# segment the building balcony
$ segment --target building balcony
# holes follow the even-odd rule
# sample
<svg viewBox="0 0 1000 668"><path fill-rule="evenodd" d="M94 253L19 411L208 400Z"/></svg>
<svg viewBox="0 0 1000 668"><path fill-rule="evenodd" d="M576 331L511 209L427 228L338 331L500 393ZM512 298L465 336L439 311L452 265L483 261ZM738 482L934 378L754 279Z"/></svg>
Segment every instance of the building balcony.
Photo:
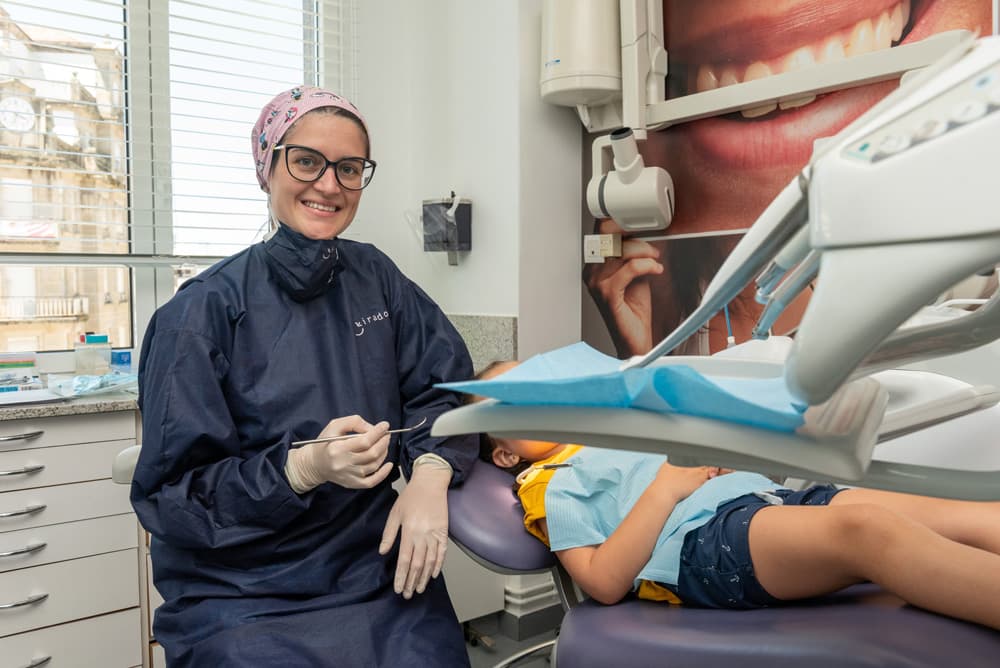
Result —
<svg viewBox="0 0 1000 668"><path fill-rule="evenodd" d="M0 322L31 321L66 320L85 319L89 314L90 306L88 297L9 297L0 299Z"/></svg>

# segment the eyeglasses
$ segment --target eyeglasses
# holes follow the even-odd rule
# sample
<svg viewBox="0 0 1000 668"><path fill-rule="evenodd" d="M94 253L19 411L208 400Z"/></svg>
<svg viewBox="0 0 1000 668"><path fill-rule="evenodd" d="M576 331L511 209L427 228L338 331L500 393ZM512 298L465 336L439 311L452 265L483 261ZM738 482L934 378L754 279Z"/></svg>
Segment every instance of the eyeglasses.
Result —
<svg viewBox="0 0 1000 668"><path fill-rule="evenodd" d="M376 166L374 161L359 157L348 157L335 161L330 161L321 153L314 149L299 145L283 144L274 146L273 151L284 149L286 167L290 175L295 179L302 182L314 182L319 180L329 167L333 167L336 180L345 189L357 191L363 189L371 182Z"/></svg>

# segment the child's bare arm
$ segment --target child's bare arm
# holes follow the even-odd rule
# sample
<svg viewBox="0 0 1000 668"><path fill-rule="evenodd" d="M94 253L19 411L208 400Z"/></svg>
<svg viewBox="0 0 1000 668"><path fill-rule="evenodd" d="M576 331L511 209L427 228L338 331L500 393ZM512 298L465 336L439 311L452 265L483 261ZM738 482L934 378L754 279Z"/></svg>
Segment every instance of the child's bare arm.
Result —
<svg viewBox="0 0 1000 668"><path fill-rule="evenodd" d="M676 504L688 496L704 482L718 474L716 467L679 467L664 463L659 470L655 479L643 493L619 526L603 544L567 549L555 553L571 577L589 596L604 604L613 604L620 600L631 590L635 578L650 558L658 537L666 521Z"/></svg>

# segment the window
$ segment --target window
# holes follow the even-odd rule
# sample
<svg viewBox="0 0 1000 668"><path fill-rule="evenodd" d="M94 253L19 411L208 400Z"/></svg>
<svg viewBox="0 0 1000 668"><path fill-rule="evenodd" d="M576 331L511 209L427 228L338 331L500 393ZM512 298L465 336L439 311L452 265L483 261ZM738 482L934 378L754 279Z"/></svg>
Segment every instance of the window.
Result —
<svg viewBox="0 0 1000 668"><path fill-rule="evenodd" d="M356 75L353 67L355 0L245 0L224 5L197 0L0 0L0 352L21 352L28 343L37 351L66 350L85 332L107 333L114 347L137 346L151 314L185 280L213 262L259 240L267 223L265 197L256 186L248 136L261 106L277 92L301 83L317 84L352 94Z"/></svg>

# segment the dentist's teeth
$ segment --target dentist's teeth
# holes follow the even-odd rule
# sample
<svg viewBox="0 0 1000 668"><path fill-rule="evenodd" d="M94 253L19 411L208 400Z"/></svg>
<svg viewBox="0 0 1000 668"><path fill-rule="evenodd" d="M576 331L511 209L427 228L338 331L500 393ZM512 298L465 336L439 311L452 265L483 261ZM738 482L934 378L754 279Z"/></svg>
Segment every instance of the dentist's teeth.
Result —
<svg viewBox="0 0 1000 668"><path fill-rule="evenodd" d="M336 212L338 208L329 206L322 205L314 202L304 202L305 206L318 210L328 212Z"/></svg>
<svg viewBox="0 0 1000 668"><path fill-rule="evenodd" d="M903 19L903 3L899 3L893 8L890 16L890 20L892 33L892 41L895 42L901 38L905 23Z"/></svg>
<svg viewBox="0 0 1000 668"><path fill-rule="evenodd" d="M871 52L874 48L874 27L871 20L867 19L856 24L852 32L845 50L848 56L855 56Z"/></svg>

